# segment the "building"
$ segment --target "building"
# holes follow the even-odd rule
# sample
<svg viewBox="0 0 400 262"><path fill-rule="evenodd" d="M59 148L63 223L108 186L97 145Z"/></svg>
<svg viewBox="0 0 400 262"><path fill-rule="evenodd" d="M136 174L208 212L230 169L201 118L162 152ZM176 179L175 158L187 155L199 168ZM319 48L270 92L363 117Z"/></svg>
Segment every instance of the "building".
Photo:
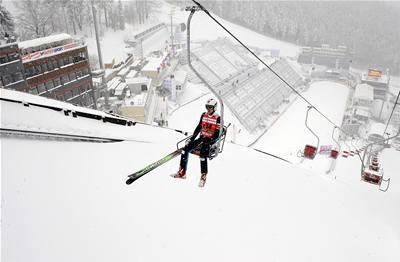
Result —
<svg viewBox="0 0 400 262"><path fill-rule="evenodd" d="M373 104L374 96L374 88L371 86L367 84L360 84L356 86L353 98L353 106L361 106L369 108L371 108Z"/></svg>
<svg viewBox="0 0 400 262"><path fill-rule="evenodd" d="M127 84L129 89L132 94L139 94L143 92L148 92L150 89L152 81L151 78L143 77L137 77L133 78L127 78L126 80L126 84Z"/></svg>
<svg viewBox="0 0 400 262"><path fill-rule="evenodd" d="M18 45L20 50L27 86L23 91L42 96L48 97L82 106L96 108L94 92L88 56L87 48L84 43L73 40L69 34L59 34L46 37L20 42Z"/></svg>
<svg viewBox="0 0 400 262"><path fill-rule="evenodd" d="M174 72L175 79L176 83L176 91L179 93L183 91L184 90L187 83L188 73L186 71L180 70L178 70Z"/></svg>
<svg viewBox="0 0 400 262"><path fill-rule="evenodd" d="M381 123L372 123L369 129L368 134L368 138L367 136L368 141L373 142L378 142L384 140L384 137L385 125Z"/></svg>
<svg viewBox="0 0 400 262"><path fill-rule="evenodd" d="M368 84L374 88L374 99L378 99L384 101L386 101L388 91L389 87L390 79L388 72L385 76L380 70L373 69L369 69L368 72L362 74L361 79L361 83L365 83Z"/></svg>
<svg viewBox="0 0 400 262"><path fill-rule="evenodd" d="M136 95L135 94L131 95L125 99L124 100L119 110L121 114L121 115L137 120L135 121L146 122L146 117L148 113L148 109L150 101L149 100L148 94L147 92L143 92L143 93Z"/></svg>
<svg viewBox="0 0 400 262"><path fill-rule="evenodd" d="M343 69L349 69L352 60L355 53L350 52L346 46L338 46L338 48L332 48L328 45L324 44L319 47L303 47L301 52L298 58L298 62L304 64L314 64L326 66L330 68Z"/></svg>
<svg viewBox="0 0 400 262"><path fill-rule="evenodd" d="M27 92L27 84L24 75L25 75L20 52L17 43L12 43L10 44L0 45L0 88L6 88L21 91Z"/></svg>

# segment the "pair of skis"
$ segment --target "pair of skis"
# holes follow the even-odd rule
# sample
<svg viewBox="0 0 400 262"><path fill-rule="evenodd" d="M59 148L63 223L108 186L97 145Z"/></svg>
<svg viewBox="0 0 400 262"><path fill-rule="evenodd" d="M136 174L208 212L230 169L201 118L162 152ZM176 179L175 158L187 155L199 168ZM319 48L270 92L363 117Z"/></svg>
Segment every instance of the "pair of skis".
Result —
<svg viewBox="0 0 400 262"><path fill-rule="evenodd" d="M176 150L157 161L134 173L128 176L128 181L127 179L126 183L128 186L141 177L153 170L165 163L173 159L182 153L182 148L180 148Z"/></svg>

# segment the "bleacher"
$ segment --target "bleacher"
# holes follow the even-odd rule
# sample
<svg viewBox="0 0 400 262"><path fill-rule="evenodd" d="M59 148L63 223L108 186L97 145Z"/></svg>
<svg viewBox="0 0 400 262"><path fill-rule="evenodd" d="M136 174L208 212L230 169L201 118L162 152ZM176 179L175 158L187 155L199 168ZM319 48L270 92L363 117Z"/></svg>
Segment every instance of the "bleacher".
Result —
<svg viewBox="0 0 400 262"><path fill-rule="evenodd" d="M293 91L268 69L259 70L257 67L257 62L249 57L227 40L223 39L219 39L199 49L193 50L193 66L220 96L232 112L249 132L254 132L259 128L261 123L279 107L285 98ZM302 77L293 69L287 61L283 59L278 59L270 67L296 89L303 84Z"/></svg>

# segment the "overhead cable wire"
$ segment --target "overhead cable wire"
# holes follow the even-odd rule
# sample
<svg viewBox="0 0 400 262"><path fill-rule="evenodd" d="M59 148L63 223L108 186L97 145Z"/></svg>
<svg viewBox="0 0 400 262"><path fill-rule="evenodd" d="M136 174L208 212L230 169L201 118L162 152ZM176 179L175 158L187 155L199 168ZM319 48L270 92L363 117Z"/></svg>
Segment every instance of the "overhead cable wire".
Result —
<svg viewBox="0 0 400 262"><path fill-rule="evenodd" d="M395 109L398 103L399 98L400 94L400 89L398 94L392 110L389 118L384 131L382 135L384 136L386 132L390 122Z"/></svg>
<svg viewBox="0 0 400 262"><path fill-rule="evenodd" d="M195 0L191 0L203 11L222 28L238 42L248 51L259 61L265 66L276 76L283 82L294 92L300 97L310 106L311 106L322 116L335 127L336 127L340 130L345 134L351 137L353 137L352 136L346 133L342 128L337 125L324 114L310 102L303 96L284 79L278 74L269 66L261 59L250 49L232 33L226 28L215 18L210 14L208 10Z"/></svg>

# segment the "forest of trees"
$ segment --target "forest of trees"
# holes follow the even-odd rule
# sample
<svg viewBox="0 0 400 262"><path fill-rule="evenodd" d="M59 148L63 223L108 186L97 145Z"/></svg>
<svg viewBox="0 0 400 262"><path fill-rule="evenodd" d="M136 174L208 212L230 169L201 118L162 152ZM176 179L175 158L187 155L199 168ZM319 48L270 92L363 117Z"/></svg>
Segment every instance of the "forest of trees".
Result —
<svg viewBox="0 0 400 262"><path fill-rule="evenodd" d="M383 69L390 68L393 73L400 74L400 2L366 1L361 2L355 1L262 1L237 0L233 1L208 0L201 2L210 10L225 19L252 29L260 33L279 39L291 42L303 46L318 46L322 44L328 44L334 47L338 45L345 45L355 52L354 65L361 67L375 67ZM190 1L181 1L180 4L191 5Z"/></svg>
<svg viewBox="0 0 400 262"><path fill-rule="evenodd" d="M2 0L0 0L0 39L4 38L8 38L14 34L14 21L12 16L8 10L2 5Z"/></svg>
<svg viewBox="0 0 400 262"><path fill-rule="evenodd" d="M142 24L149 16L151 10L154 6L154 2L150 0L122 1L120 0L63 0L21 0L12 2L16 11L14 16L4 16L3 14L9 14L0 1L0 16L3 32L3 17L11 17L11 28L4 29L16 35L19 40L23 40L46 36L56 33L63 32L75 35L84 32L92 32L93 28L92 2L97 12L97 17L101 33L106 28L111 28L114 30L123 30L126 23L133 24L137 23Z"/></svg>

